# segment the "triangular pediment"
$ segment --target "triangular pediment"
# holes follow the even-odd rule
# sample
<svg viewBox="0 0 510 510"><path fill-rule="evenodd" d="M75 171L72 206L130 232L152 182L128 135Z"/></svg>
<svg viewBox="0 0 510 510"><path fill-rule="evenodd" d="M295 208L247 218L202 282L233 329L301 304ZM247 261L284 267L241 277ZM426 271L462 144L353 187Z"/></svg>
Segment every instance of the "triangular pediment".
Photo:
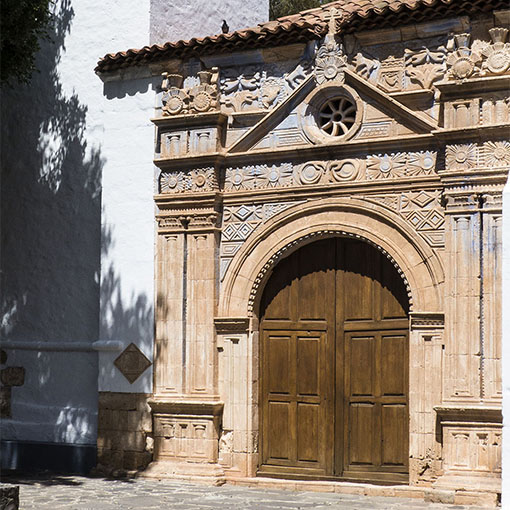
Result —
<svg viewBox="0 0 510 510"><path fill-rule="evenodd" d="M356 141L427 134L438 128L436 122L426 114L412 110L402 102L381 89L376 87L350 69L344 69L340 79L327 81L319 85L315 75L309 75L293 92L288 98L263 117L228 149L229 154L255 150L270 150L317 145L348 144ZM332 133L331 126L324 123L324 114L321 110L322 105L333 99L344 97L355 109L352 125L347 125L347 132ZM327 111L333 118L335 112ZM349 103L343 107L349 108Z"/></svg>

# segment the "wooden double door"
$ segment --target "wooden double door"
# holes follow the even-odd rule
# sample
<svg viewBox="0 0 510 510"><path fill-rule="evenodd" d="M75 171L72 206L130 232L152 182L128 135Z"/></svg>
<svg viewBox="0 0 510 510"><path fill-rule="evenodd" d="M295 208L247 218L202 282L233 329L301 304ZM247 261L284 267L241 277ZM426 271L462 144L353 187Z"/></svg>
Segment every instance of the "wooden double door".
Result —
<svg viewBox="0 0 510 510"><path fill-rule="evenodd" d="M259 475L304 478L335 478L384 482L408 481L408 351L408 299L403 281L391 263L379 250L362 241L339 237L321 240L302 247L277 265L264 291L261 304L260 355L260 423L261 440Z"/></svg>

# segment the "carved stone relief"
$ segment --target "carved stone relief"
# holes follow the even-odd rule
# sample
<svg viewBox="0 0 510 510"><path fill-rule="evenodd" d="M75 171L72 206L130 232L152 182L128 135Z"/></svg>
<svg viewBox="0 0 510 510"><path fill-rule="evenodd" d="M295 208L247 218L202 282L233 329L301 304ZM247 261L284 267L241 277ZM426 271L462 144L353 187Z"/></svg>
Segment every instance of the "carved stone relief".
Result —
<svg viewBox="0 0 510 510"><path fill-rule="evenodd" d="M213 110L217 110L218 104L218 68L212 68L211 71L198 71L199 84L192 87L183 88L184 77L179 74L175 74L163 73L163 78L162 88L164 92L162 98L162 109L163 115L169 116L174 115L194 113L201 113Z"/></svg>
<svg viewBox="0 0 510 510"><path fill-rule="evenodd" d="M440 80L446 72L445 63L446 54L447 50L443 45L432 49L425 47L415 50L405 49L406 74L410 79L410 81L418 84L425 89L430 89L433 83Z"/></svg>
<svg viewBox="0 0 510 510"><path fill-rule="evenodd" d="M233 258L251 234L262 224L270 219L277 214L284 210L303 202L297 201L292 202L283 202L234 206L228 206L224 207L220 252L220 281L223 281L226 272Z"/></svg>
<svg viewBox="0 0 510 510"><path fill-rule="evenodd" d="M159 193L166 193L197 192L211 191L217 188L216 174L214 168L210 167L209 168L195 169L188 172L180 171L174 171L162 172L159 179Z"/></svg>
<svg viewBox="0 0 510 510"><path fill-rule="evenodd" d="M311 161L293 167L291 163L285 163L278 165L254 165L243 167L226 168L225 191L236 191L268 188L348 182L353 181L393 179L434 174L436 165L436 153L432 151L422 151L422 152L369 155L366 160L354 159L323 161Z"/></svg>
<svg viewBox="0 0 510 510"><path fill-rule="evenodd" d="M482 74L502 74L507 72L510 68L510 44L506 42L508 34L508 29L495 27L488 31L493 42L480 52L484 58L485 57L482 67Z"/></svg>
<svg viewBox="0 0 510 510"><path fill-rule="evenodd" d="M219 83L221 95L220 99L221 109L226 112L234 112L272 109L285 100L288 96L311 72L311 65L309 60L303 59L297 63L256 65L245 66L242 70L235 68L228 68L222 69Z"/></svg>
<svg viewBox="0 0 510 510"><path fill-rule="evenodd" d="M444 225L445 219L443 206L441 204L441 190L427 191L422 190L420 191L411 191L395 194L366 195L365 199L375 201L386 206L396 212L412 226L429 244L432 248L440 248L444 246Z"/></svg>
<svg viewBox="0 0 510 510"><path fill-rule="evenodd" d="M142 375L145 370L151 366L151 362L133 342L115 359L114 364L122 374L131 384L137 380Z"/></svg>

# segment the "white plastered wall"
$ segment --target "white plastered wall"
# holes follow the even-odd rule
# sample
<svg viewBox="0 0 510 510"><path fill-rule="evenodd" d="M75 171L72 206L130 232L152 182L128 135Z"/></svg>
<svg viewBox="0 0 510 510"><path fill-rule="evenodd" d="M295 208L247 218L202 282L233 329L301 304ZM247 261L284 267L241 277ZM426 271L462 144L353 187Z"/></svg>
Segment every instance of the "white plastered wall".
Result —
<svg viewBox="0 0 510 510"><path fill-rule="evenodd" d="M269 0L182 0L178 2L167 2L159 0L151 0L151 44L157 44L195 37L211 36L222 32L222 24L224 19L227 23L230 31L251 27L268 20L269 8Z"/></svg>
<svg viewBox="0 0 510 510"><path fill-rule="evenodd" d="M154 94L149 80L129 79L106 86L93 71L99 58L108 52L143 46L149 42L149 0L60 0L55 3L56 25L49 42L42 42L32 83L2 92L2 285L1 340L8 357L6 365L25 368L25 384L12 388L11 418L2 419L1 440L94 445L96 440L98 391L151 391L151 369L132 386L111 363L130 342L136 342L148 357L152 355L153 315L154 220L153 215L153 128L150 122ZM101 351L111 347L107 340L115 339L118 351Z"/></svg>

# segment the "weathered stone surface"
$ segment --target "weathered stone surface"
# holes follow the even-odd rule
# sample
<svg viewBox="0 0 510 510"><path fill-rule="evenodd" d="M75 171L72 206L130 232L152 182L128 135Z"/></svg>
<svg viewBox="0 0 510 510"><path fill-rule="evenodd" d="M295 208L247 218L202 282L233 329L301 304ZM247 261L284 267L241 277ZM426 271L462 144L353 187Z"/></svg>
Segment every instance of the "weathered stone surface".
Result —
<svg viewBox="0 0 510 510"><path fill-rule="evenodd" d="M18 510L19 506L19 486L16 486L3 483L0 483L0 510Z"/></svg>

